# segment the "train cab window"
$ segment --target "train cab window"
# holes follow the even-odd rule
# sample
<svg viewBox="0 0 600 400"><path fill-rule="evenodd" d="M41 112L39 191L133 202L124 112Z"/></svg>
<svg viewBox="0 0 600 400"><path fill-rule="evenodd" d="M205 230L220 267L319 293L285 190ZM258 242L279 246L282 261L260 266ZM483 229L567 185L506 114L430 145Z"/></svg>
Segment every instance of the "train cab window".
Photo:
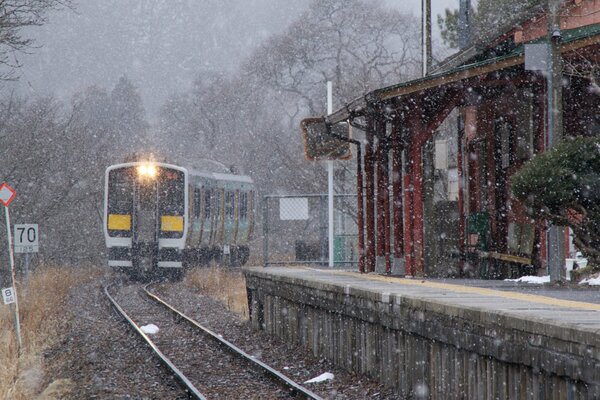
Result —
<svg viewBox="0 0 600 400"><path fill-rule="evenodd" d="M108 193L108 212L111 214L131 214L133 210L133 181L129 170L125 169L116 169L109 172Z"/></svg>
<svg viewBox="0 0 600 400"><path fill-rule="evenodd" d="M209 188L205 191L204 208L204 218L209 219L211 215L211 204L212 192Z"/></svg>
<svg viewBox="0 0 600 400"><path fill-rule="evenodd" d="M184 173L180 171L168 169L163 169L160 175L159 186L159 207L160 215L183 215L185 207L185 190Z"/></svg>
<svg viewBox="0 0 600 400"><path fill-rule="evenodd" d="M240 220L244 220L247 219L248 201L248 194L245 192L241 192L239 198L239 216Z"/></svg>
<svg viewBox="0 0 600 400"><path fill-rule="evenodd" d="M235 193L233 192L226 192L225 197L225 214L227 218L233 218L234 214L234 209Z"/></svg>
<svg viewBox="0 0 600 400"><path fill-rule="evenodd" d="M201 191L198 187L194 189L193 204L193 212L194 218L199 218L201 213Z"/></svg>

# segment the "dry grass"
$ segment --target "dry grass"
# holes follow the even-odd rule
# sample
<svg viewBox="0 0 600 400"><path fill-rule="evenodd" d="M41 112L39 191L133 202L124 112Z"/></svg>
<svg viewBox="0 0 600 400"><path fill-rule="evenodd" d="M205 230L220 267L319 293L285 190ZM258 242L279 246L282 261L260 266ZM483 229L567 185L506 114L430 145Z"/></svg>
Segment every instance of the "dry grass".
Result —
<svg viewBox="0 0 600 400"><path fill-rule="evenodd" d="M0 364L0 399L23 400L33 398L40 389L43 377L43 372L41 360L42 352L56 341L60 336L61 316L64 312L64 304L71 288L100 275L103 271L96 269L82 269L59 267L40 267L25 283L19 282L17 289L21 326L22 348L19 355L14 325L14 304L10 306L4 305L0 308L0 344Z"/></svg>
<svg viewBox="0 0 600 400"><path fill-rule="evenodd" d="M219 267L211 267L209 268L197 268L191 271L187 274L185 283L190 286L198 289L203 293L219 300L231 311L237 314L244 319L248 320L248 307L245 280L244 276L240 270L230 270Z"/></svg>

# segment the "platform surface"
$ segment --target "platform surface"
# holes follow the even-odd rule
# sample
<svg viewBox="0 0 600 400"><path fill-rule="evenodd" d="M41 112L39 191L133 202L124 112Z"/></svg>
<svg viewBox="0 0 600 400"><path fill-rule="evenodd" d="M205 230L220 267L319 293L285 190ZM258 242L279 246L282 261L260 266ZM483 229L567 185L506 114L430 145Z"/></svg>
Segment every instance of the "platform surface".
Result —
<svg viewBox="0 0 600 400"><path fill-rule="evenodd" d="M513 282L493 281L465 281L413 279L392 277L375 274L362 274L350 271L321 269L306 267L270 267L266 268L256 267L247 270L256 273L271 276L275 279L302 281L316 285L339 287L348 293L354 290L369 292L384 300L391 298L422 300L436 305L483 312L524 321L532 321L549 324L557 328L563 327L595 334L600 334L600 290L593 288L561 287L547 287L517 284Z"/></svg>

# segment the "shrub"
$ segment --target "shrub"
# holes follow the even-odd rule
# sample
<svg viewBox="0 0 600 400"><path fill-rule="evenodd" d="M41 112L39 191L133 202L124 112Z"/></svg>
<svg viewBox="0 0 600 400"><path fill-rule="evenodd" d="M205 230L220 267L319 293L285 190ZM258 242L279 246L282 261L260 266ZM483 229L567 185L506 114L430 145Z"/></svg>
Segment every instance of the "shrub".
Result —
<svg viewBox="0 0 600 400"><path fill-rule="evenodd" d="M512 178L512 191L515 197L524 202L528 214L535 219L544 219L556 225L570 227L574 233L574 243L588 258L592 271L600 270L600 137L579 137L567 139L549 151L537 155L523 166Z"/></svg>

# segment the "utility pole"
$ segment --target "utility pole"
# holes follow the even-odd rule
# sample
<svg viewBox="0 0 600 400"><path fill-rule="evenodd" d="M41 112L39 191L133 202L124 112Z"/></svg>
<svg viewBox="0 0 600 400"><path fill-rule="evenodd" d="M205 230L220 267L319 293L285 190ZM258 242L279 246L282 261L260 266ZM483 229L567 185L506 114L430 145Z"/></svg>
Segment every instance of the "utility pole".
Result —
<svg viewBox="0 0 600 400"><path fill-rule="evenodd" d="M328 266L333 269L334 266L334 167L333 160L327 160L328 172ZM327 115L329 115L333 112L332 83L331 81L327 81Z"/></svg>
<svg viewBox="0 0 600 400"><path fill-rule="evenodd" d="M429 71L432 63L431 29L431 0L422 0L422 76L425 77Z"/></svg>
<svg viewBox="0 0 600 400"><path fill-rule="evenodd" d="M563 132L563 122L562 118L563 114L562 99L562 57L560 51L561 40L560 19L559 15L561 0L548 0L548 58L547 91L547 121L546 148L549 150L561 141ZM556 282L561 280L562 273L565 260L564 247L564 228L562 227L551 225L548 230L547 234L548 244L548 270L551 282Z"/></svg>
<svg viewBox="0 0 600 400"><path fill-rule="evenodd" d="M469 46L471 42L471 29L470 24L471 4L470 0L460 0L459 13L458 40L459 49L463 50Z"/></svg>

